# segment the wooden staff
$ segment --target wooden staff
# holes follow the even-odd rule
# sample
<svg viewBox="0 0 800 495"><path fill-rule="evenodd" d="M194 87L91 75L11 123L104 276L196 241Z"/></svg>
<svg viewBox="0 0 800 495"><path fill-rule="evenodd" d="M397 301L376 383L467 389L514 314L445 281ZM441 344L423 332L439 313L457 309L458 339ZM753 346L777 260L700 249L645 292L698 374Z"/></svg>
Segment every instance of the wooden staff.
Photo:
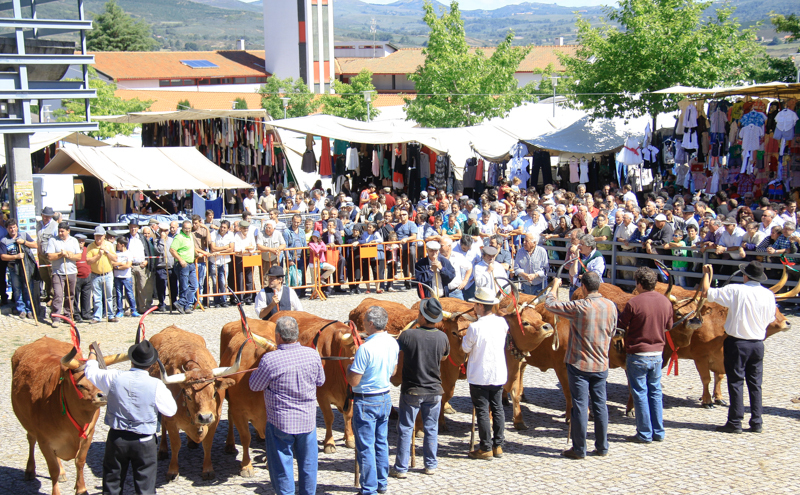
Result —
<svg viewBox="0 0 800 495"><path fill-rule="evenodd" d="M36 309L33 303L33 301L30 286L30 280L29 280L26 266L25 261L25 254L21 246L20 249L21 253L22 251L23 257L20 261L23 268L23 272L25 279L25 283L29 296L29 300L34 316L34 321L36 326L38 326L38 317L36 313Z"/></svg>

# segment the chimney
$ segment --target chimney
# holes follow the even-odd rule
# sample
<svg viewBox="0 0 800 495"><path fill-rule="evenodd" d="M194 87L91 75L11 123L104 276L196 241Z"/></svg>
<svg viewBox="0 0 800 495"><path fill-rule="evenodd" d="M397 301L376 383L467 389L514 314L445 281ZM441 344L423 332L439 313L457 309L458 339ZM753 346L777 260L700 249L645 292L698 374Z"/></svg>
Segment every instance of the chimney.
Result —
<svg viewBox="0 0 800 495"><path fill-rule="evenodd" d="M559 37L557 40L557 45L559 46L563 46L564 44L564 39L563 37Z"/></svg>
<svg viewBox="0 0 800 495"><path fill-rule="evenodd" d="M239 50L244 51L245 49L245 39L239 39L238 41L237 39L238 49Z"/></svg>

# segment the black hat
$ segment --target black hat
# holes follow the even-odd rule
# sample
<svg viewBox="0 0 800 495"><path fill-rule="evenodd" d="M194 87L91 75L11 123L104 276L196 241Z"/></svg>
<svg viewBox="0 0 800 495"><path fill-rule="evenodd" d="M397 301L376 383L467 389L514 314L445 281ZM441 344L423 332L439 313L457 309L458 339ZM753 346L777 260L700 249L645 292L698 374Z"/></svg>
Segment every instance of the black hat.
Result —
<svg viewBox="0 0 800 495"><path fill-rule="evenodd" d="M128 355L132 364L141 367L147 367L155 363L158 358L158 352L152 345L149 340L144 340L138 344L134 344L129 348Z"/></svg>
<svg viewBox="0 0 800 495"><path fill-rule="evenodd" d="M439 323L443 318L443 314L442 307L438 299L432 298L427 299L423 299L420 304L419 310L420 312L426 320L432 323Z"/></svg>
<svg viewBox="0 0 800 495"><path fill-rule="evenodd" d="M49 206L46 207L45 206L41 212L41 215L52 216L50 217L54 216L54 210Z"/></svg>
<svg viewBox="0 0 800 495"><path fill-rule="evenodd" d="M267 274L268 277L284 277L285 275L284 271L282 267L278 265L274 265L272 266L271 266Z"/></svg>
<svg viewBox="0 0 800 495"><path fill-rule="evenodd" d="M746 264L745 263L739 264L739 269L751 280L759 282L763 282L767 280L763 265L757 261L753 261Z"/></svg>

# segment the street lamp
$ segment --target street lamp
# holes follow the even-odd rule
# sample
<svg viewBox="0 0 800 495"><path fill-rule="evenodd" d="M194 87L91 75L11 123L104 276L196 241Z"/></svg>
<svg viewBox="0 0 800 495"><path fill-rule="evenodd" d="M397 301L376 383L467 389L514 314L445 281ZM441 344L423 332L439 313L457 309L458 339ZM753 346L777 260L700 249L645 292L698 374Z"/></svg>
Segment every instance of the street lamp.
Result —
<svg viewBox="0 0 800 495"><path fill-rule="evenodd" d="M370 120L370 113L371 93L375 91L363 91L363 93L364 99L367 105L367 121L369 124Z"/></svg>
<svg viewBox="0 0 800 495"><path fill-rule="evenodd" d="M556 89L558 80L561 76L550 76L552 82L553 90L553 117L555 117L556 105Z"/></svg>
<svg viewBox="0 0 800 495"><path fill-rule="evenodd" d="M280 99L282 100L284 113L284 119L288 118L287 117L287 110L290 99L289 97L281 97Z"/></svg>

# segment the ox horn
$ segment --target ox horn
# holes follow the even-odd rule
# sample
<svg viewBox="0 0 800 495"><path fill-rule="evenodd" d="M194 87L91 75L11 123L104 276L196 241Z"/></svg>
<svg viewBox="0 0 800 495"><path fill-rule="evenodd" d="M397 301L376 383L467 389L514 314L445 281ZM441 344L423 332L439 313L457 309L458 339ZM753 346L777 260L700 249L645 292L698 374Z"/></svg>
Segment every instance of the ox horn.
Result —
<svg viewBox="0 0 800 495"><path fill-rule="evenodd" d="M781 294L778 294L775 296L776 300L781 301L792 298L797 297L800 292L800 282L798 282L793 289L789 292Z"/></svg>
<svg viewBox="0 0 800 495"><path fill-rule="evenodd" d="M352 334L348 332L348 333L343 334L341 338L341 342L346 345L352 345L354 342L354 338Z"/></svg>
<svg viewBox="0 0 800 495"><path fill-rule="evenodd" d="M62 357L61 361L61 365L68 369L73 370L77 369L82 365L78 360L74 359L77 354L77 348L73 346L72 348L66 355Z"/></svg>
<svg viewBox="0 0 800 495"><path fill-rule="evenodd" d="M129 360L129 357L127 353L121 353L108 356L104 356L104 361L107 366L124 362Z"/></svg>
<svg viewBox="0 0 800 495"><path fill-rule="evenodd" d="M165 385L180 384L186 381L186 375L183 373L168 376L165 368L163 364L159 358L157 361L159 367L160 373L160 377L162 381Z"/></svg>
<svg viewBox="0 0 800 495"><path fill-rule="evenodd" d="M665 293L665 297L673 304L677 302L677 301L676 297L671 294L674 286L674 279L672 275L671 274L668 278L668 287Z"/></svg>
<svg viewBox="0 0 800 495"><path fill-rule="evenodd" d="M770 289L775 295L784 287L788 280L788 271L786 265L783 268L782 276L778 283L771 287Z"/></svg>
<svg viewBox="0 0 800 495"><path fill-rule="evenodd" d="M416 322L418 320L413 320L411 321L405 325L403 329L401 329L398 335L412 328L412 327Z"/></svg>
<svg viewBox="0 0 800 495"><path fill-rule="evenodd" d="M258 335L252 332L250 336L254 343L260 347L265 349L268 351L276 349L276 344L272 341L264 337Z"/></svg>
<svg viewBox="0 0 800 495"><path fill-rule="evenodd" d="M238 371L240 367L242 354L246 344L245 341L240 347L238 351L236 359L233 365L226 367L215 368L211 371L214 377L222 377L234 374Z"/></svg>

